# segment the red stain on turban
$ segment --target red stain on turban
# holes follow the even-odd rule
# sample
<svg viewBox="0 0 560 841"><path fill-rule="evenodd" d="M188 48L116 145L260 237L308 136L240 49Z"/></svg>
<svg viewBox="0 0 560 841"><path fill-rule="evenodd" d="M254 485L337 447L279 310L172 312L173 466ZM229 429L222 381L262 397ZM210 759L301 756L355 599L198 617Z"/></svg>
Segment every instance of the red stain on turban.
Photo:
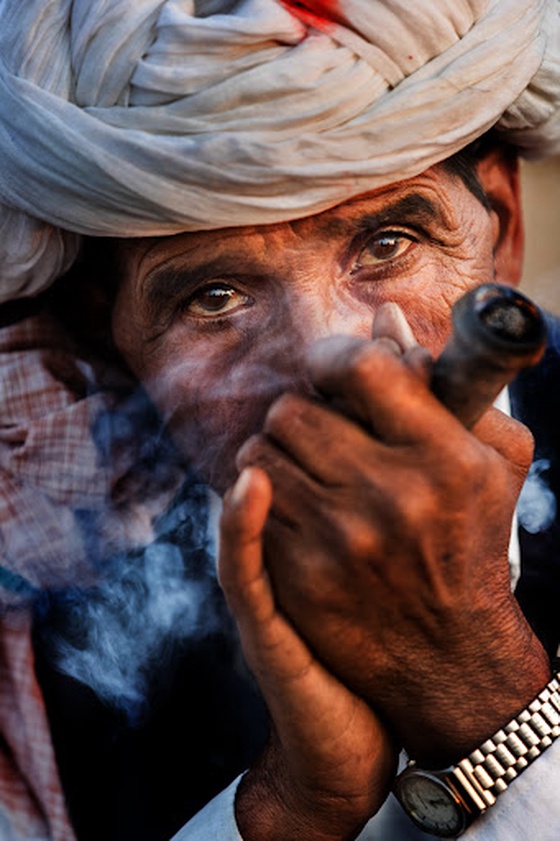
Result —
<svg viewBox="0 0 560 841"><path fill-rule="evenodd" d="M340 21L341 17L339 10L339 0L282 0L283 5L293 14L305 23L322 30L327 30L331 27L333 23Z"/></svg>

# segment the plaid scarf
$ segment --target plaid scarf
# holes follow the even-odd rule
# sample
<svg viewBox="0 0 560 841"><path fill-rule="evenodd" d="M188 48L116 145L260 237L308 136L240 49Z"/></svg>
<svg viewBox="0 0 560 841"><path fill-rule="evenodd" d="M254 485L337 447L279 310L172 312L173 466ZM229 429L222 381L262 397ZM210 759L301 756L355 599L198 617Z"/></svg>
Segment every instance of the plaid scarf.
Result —
<svg viewBox="0 0 560 841"><path fill-rule="evenodd" d="M92 586L102 578L105 559L149 543L153 539L155 518L165 509L183 474L183 466L157 427L157 421L144 396L130 379L111 365L78 348L60 322L46 310L33 305L29 316L0 329L0 656L0 837L5 841L27 840L72 841L75 837L68 818L58 776L44 703L35 674L31 632L31 609L38 594L52 588ZM139 438L129 433L140 426L149 433Z"/></svg>

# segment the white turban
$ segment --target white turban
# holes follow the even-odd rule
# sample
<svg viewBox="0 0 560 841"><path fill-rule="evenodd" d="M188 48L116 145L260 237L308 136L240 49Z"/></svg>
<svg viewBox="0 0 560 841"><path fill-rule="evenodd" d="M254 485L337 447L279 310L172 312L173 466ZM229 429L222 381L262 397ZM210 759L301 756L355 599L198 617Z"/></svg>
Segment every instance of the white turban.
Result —
<svg viewBox="0 0 560 841"><path fill-rule="evenodd" d="M75 257L80 235L133 237L282 221L316 213L350 197L418 173L454 153L494 125L523 152L532 156L560 152L560 0L306 0L97 0L0 0L0 300L38 293L66 269Z"/></svg>

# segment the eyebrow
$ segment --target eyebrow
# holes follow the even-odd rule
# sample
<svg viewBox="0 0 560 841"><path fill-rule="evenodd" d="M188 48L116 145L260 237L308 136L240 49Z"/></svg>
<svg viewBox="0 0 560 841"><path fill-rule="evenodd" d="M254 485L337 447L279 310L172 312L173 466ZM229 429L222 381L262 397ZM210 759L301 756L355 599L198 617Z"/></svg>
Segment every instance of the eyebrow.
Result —
<svg viewBox="0 0 560 841"><path fill-rule="evenodd" d="M170 265L150 271L141 281L140 294L150 315L158 315L174 302L179 296L183 296L211 275L224 275L223 261L214 260L199 266L193 267L174 265Z"/></svg>
<svg viewBox="0 0 560 841"><path fill-rule="evenodd" d="M420 226L438 225L449 230L452 226L449 218L442 207L421 192L412 192L383 205L377 210L368 211L367 207L374 202L378 204L380 200L363 196L353 200L351 207L353 214L352 218L345 217L341 218L331 215L327 212L322 227L323 234L332 237L351 236L390 225L403 224L412 222ZM433 239L437 241L438 237L432 232Z"/></svg>
<svg viewBox="0 0 560 841"><path fill-rule="evenodd" d="M180 296L185 294L209 277L217 277L235 273L235 266L228 268L227 259L223 257L192 267L172 264L151 271L141 280L140 295L144 300L149 314L158 316ZM377 211L360 213L358 206L355 207L356 217L352 219L325 218L324 223L324 231L332 234L348 236L352 231L359 232L412 220L425 225L436 223L445 224L445 216L438 204L420 192L412 192L391 203L386 204ZM360 203L368 202L367 197L356 200Z"/></svg>
<svg viewBox="0 0 560 841"><path fill-rule="evenodd" d="M364 214L359 220L360 228L378 227L403 221L403 219L414 219L422 223L427 224L436 222L445 224L445 217L440 207L426 196L420 193L410 193L391 204L383 206L379 211Z"/></svg>

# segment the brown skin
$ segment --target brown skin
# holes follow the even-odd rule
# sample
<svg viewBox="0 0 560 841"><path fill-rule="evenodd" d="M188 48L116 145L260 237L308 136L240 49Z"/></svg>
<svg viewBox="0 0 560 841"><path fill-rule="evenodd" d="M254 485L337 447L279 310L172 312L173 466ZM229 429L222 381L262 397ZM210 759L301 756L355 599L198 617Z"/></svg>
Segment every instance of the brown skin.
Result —
<svg viewBox="0 0 560 841"><path fill-rule="evenodd" d="M418 342L436 356L446 339L451 304L470 287L492 280L513 284L519 280L522 245L517 175L509 160L494 152L480 166L480 179L495 209L490 214L459 180L440 167L308 219L271 226L192 234L125 245L122 254L124 278L115 307L114 332L119 348L160 409L181 448L220 492L236 476L235 453L253 432L237 459L243 476L225 500L220 565L222 585L239 626L246 656L269 705L276 731L260 762L246 775L237 795L237 820L245 841L276 841L306 837L310 841L351 840L384 800L394 772L393 734L417 759L435 766L459 758L523 707L550 678L546 658L509 592L507 550L512 511L531 457L531 437L521 425L493 410L469 433L430 394L426 359L386 303L396 302L406 315Z"/></svg>
<svg viewBox="0 0 560 841"><path fill-rule="evenodd" d="M226 499L222 530L220 576L231 609L236 618L246 659L259 683L274 722L274 732L258 763L244 776L237 793L236 814L240 831L245 841L289 841L304 838L308 841L340 841L353 839L371 816L377 812L387 796L396 768L396 751L388 731L367 703L349 690L320 663L303 640L278 609L263 560L260 537L271 499L269 481L264 473L253 470L246 485L243 477Z"/></svg>
<svg viewBox="0 0 560 841"><path fill-rule="evenodd" d="M467 288L493 278L493 244L499 234L497 216L489 215L459 180L437 167L414 179L372 193L314 217L283 224L230 229L129 242L123 246L124 279L115 306L114 331L119 348L164 415L184 452L218 491L224 492L236 478L235 453L251 434L261 429L267 409L276 397L288 391L309 392L310 386L306 368L306 351L318 339L339 333L370 338L372 318L384 301L395 301L404 312L419 343L437 355L449 329L449 307ZM214 283L221 283L232 293L218 295L202 291Z"/></svg>

